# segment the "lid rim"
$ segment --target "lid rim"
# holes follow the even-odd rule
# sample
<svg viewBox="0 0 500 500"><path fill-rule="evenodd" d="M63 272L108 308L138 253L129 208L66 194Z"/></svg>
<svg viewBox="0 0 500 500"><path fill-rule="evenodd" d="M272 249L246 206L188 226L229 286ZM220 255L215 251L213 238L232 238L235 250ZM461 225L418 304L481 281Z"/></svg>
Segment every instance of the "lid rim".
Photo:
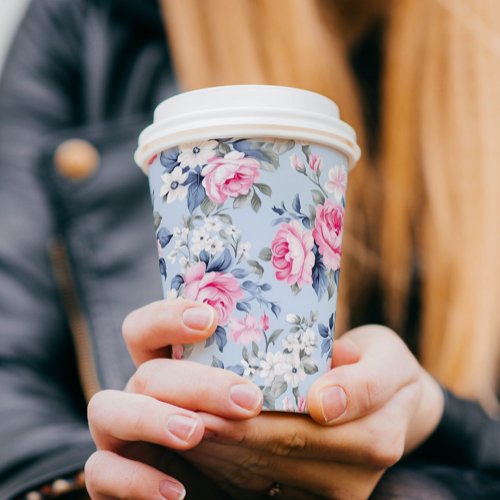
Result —
<svg viewBox="0 0 500 500"><path fill-rule="evenodd" d="M153 123L143 130L139 137L138 146L134 156L136 163L144 169L147 161L153 154L153 149L158 152L183 143L222 137L268 137L287 138L318 143L335 148L340 148L347 156L352 167L360 157L360 149L356 141L356 133L350 125L340 119L338 106L328 98L314 92L297 88L262 85L236 85L232 86L205 88L176 95L160 103L155 110ZM159 145L164 146L158 151Z"/></svg>

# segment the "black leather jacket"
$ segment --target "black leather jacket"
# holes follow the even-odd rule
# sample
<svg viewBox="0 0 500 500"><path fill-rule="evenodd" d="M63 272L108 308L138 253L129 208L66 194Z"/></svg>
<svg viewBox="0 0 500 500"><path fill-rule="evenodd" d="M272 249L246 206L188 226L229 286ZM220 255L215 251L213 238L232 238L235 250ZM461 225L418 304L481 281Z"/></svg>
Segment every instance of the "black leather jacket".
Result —
<svg viewBox="0 0 500 500"><path fill-rule="evenodd" d="M5 69L0 89L0 499L4 500L81 468L94 448L86 425L85 399L101 388L122 388L134 369L121 336L121 324L128 311L161 297L160 284L147 180L131 160L138 134L151 119L154 106L176 91L156 0L34 0L19 31ZM431 440L421 456L427 458L449 449L441 459L464 466L500 471L500 427L477 409L469 410L452 398L438 433ZM84 139L98 151L97 170L82 179L72 180L55 167L54 154L59 145L72 138Z"/></svg>
<svg viewBox="0 0 500 500"><path fill-rule="evenodd" d="M94 448L87 428L84 393L87 397L100 388L122 388L134 369L121 336L121 324L126 313L161 296L147 179L131 160L139 132L151 118L156 104L176 91L169 64L166 43L157 2L148 0L34 0L21 26L4 71L0 92L0 496L2 500L82 467ZM98 168L91 176L73 181L58 173L53 161L55 149L69 138L85 139L98 149Z"/></svg>

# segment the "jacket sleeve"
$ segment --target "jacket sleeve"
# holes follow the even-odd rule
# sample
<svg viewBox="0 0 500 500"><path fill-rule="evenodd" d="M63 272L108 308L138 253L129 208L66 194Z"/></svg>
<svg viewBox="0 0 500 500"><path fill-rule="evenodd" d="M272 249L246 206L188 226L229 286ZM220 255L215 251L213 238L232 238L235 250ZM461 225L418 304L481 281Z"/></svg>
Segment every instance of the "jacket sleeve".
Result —
<svg viewBox="0 0 500 500"><path fill-rule="evenodd" d="M16 37L0 85L0 444L0 499L10 499L25 491L82 468L93 447L86 423L84 403L76 375L72 342L60 303L48 256L48 245L55 231L55 223L48 198L43 187L43 172L39 171L45 135L54 131L72 125L79 115L75 105L78 92L78 25L84 5L82 1L36 0L31 5Z"/></svg>
<svg viewBox="0 0 500 500"><path fill-rule="evenodd" d="M420 446L409 458L422 459L433 462L461 466L500 474L500 420L488 415L478 403L459 398L445 389L445 404L443 416L437 428L427 441Z"/></svg>

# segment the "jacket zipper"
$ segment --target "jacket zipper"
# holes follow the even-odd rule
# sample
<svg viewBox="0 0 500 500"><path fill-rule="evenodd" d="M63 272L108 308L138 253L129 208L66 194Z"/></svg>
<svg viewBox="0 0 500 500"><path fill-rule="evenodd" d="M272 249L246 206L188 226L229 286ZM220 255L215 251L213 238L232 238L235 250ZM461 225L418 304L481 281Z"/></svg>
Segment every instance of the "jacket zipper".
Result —
<svg viewBox="0 0 500 500"><path fill-rule="evenodd" d="M51 242L49 251L55 278L57 284L60 292L63 305L67 315L69 325L73 339L75 349L80 380L87 403L93 395L101 390L101 386L98 379L95 360L93 352L89 326L84 316L79 298L76 289L70 263L65 243L62 237L57 237Z"/></svg>

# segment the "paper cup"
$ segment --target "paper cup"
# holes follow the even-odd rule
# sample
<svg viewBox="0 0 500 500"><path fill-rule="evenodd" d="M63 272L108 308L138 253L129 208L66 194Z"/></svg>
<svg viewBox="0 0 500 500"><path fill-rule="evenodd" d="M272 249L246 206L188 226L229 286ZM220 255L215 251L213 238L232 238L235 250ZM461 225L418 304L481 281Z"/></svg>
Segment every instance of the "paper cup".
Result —
<svg viewBox="0 0 500 500"><path fill-rule="evenodd" d="M215 333L205 343L173 346L173 356L231 370L255 382L264 393L264 409L307 413L306 396L310 385L330 367L334 333L346 191L348 172L361 155L353 129L340 120L337 105L321 95L293 88L251 85L208 88L178 95L160 104L155 112L154 123L141 134L135 160L149 177L159 255L160 274L165 298L182 297L211 304L218 312L219 324Z"/></svg>

